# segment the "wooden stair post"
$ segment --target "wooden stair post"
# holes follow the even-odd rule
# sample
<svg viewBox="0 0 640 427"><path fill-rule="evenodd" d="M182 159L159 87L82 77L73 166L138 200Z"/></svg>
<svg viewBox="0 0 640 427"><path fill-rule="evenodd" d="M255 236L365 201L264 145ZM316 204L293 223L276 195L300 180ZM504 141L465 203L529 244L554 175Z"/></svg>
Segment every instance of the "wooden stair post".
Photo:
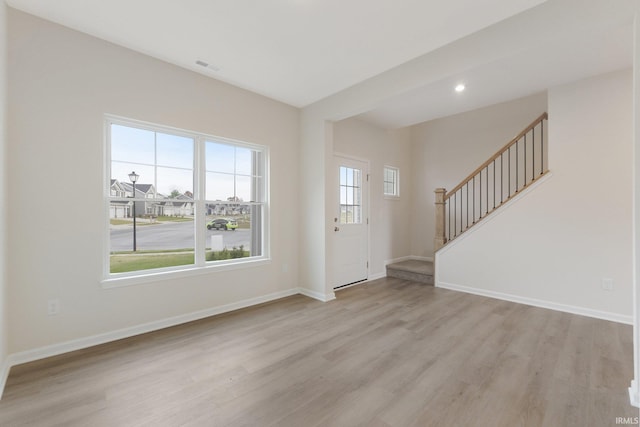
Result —
<svg viewBox="0 0 640 427"><path fill-rule="evenodd" d="M436 210L435 215L435 227L436 229L434 241L434 251L436 251L445 245L447 241L445 234L445 199L446 189L442 188L437 188L435 191L436 196L435 207Z"/></svg>

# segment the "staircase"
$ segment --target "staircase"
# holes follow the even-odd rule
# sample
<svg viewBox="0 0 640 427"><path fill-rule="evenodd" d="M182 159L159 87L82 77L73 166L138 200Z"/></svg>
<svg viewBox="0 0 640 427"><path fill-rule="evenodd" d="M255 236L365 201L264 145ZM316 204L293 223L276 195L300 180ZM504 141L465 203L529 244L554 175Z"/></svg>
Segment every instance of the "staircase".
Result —
<svg viewBox="0 0 640 427"><path fill-rule="evenodd" d="M430 285L434 285L434 267L432 262L419 260L409 260L386 265L386 273L387 277L391 277L423 283Z"/></svg>
<svg viewBox="0 0 640 427"><path fill-rule="evenodd" d="M433 248L437 251L456 238L524 190L548 172L547 159L547 135L545 123L548 119L547 113L543 113L520 133L463 180L449 192L443 188L436 189L436 230ZM418 260L407 260L386 265L386 276L396 278L434 285L434 262Z"/></svg>
<svg viewBox="0 0 640 427"><path fill-rule="evenodd" d="M436 189L436 205L434 250L437 251L448 243L456 238L524 190L548 172L547 157L547 136L545 123L548 117L545 112L450 191L443 188Z"/></svg>

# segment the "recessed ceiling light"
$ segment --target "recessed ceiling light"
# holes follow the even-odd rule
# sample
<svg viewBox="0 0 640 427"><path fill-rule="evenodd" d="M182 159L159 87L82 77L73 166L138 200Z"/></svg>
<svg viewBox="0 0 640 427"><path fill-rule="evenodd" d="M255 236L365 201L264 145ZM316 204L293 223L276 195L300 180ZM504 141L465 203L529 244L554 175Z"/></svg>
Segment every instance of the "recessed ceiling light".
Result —
<svg viewBox="0 0 640 427"><path fill-rule="evenodd" d="M465 85L463 84L459 84L455 87L455 91L458 92L463 92L465 89Z"/></svg>

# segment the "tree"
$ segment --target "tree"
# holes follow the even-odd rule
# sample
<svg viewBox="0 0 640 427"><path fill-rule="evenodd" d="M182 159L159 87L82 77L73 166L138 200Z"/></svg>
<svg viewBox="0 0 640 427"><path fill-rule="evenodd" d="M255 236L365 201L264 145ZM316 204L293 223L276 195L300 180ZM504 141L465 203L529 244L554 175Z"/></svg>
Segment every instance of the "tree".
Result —
<svg viewBox="0 0 640 427"><path fill-rule="evenodd" d="M169 198L173 199L176 198L182 194L177 189L173 189L175 190L172 190L169 196Z"/></svg>

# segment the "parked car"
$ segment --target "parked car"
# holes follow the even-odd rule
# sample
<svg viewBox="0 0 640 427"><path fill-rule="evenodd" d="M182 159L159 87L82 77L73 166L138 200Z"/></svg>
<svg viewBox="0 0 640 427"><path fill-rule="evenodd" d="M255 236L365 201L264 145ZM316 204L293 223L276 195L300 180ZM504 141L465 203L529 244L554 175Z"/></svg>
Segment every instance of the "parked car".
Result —
<svg viewBox="0 0 640 427"><path fill-rule="evenodd" d="M220 218L209 221L207 224L207 229L212 230L210 229L222 230L220 229L227 230L231 230L235 231L238 226L237 221L233 219L223 218Z"/></svg>

